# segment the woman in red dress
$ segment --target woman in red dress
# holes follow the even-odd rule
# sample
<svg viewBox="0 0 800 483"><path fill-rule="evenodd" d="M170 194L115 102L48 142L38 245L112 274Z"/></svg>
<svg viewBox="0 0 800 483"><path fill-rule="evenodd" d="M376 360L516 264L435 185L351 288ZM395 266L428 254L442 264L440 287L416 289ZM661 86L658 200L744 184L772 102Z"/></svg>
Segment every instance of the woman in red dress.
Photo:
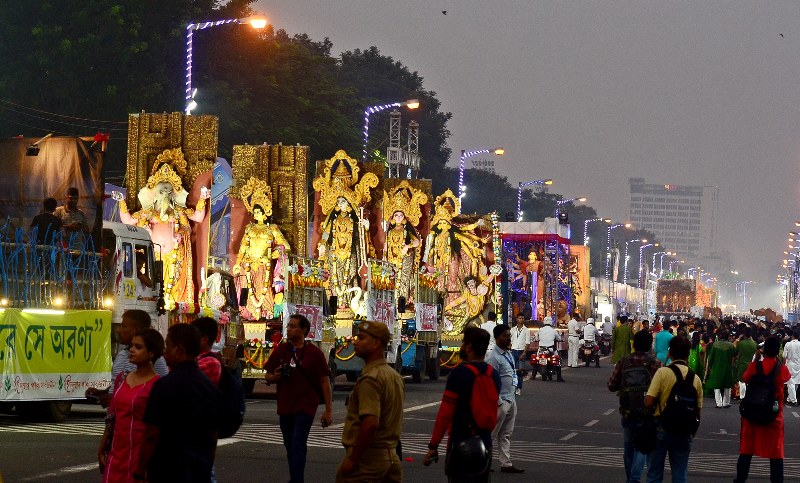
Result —
<svg viewBox="0 0 800 483"><path fill-rule="evenodd" d="M753 455L770 459L770 482L783 482L784 436L784 421L783 417L784 401L784 384L791 378L787 367L782 365L775 376L774 382L775 390L775 396L779 405L779 411L775 420L766 425L755 424L741 417L740 453L737 464L737 475L734 482L745 482L748 476L751 462ZM766 339L763 348L762 368L765 374L769 374L775 366L780 345L779 339L773 336ZM742 381L749 383L751 378L756 374L756 362L751 362L742 377ZM760 357L756 352L756 361Z"/></svg>
<svg viewBox="0 0 800 483"><path fill-rule="evenodd" d="M109 409L108 421L98 451L100 467L103 472L103 482L134 482L133 473L138 457L145 426L142 420L152 386L159 376L155 373L153 364L163 354L165 342L158 330L149 328L140 331L133 337L129 351L129 361L137 366L137 370L118 377L123 380L117 385ZM108 449L110 438L110 452Z"/></svg>

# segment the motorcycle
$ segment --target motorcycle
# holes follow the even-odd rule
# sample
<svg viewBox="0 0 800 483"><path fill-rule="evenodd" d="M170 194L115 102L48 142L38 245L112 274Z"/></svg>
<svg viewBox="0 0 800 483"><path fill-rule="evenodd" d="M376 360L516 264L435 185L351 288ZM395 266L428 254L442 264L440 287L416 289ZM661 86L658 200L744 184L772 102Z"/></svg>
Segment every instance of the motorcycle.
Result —
<svg viewBox="0 0 800 483"><path fill-rule="evenodd" d="M593 360L597 366L595 367L600 367L599 363L600 359L600 348L598 344L594 341L590 340L584 340L582 345L579 350L579 358L585 362L585 366L588 367Z"/></svg>
<svg viewBox="0 0 800 483"><path fill-rule="evenodd" d="M554 374L558 381L563 381L561 374L561 358L558 352L552 347L540 347L537 352L531 354L530 361L535 374L537 371L541 376L543 381L548 380L553 380Z"/></svg>
<svg viewBox="0 0 800 483"><path fill-rule="evenodd" d="M611 334L604 333L601 335L600 346L601 352L604 356L608 356L611 351Z"/></svg>

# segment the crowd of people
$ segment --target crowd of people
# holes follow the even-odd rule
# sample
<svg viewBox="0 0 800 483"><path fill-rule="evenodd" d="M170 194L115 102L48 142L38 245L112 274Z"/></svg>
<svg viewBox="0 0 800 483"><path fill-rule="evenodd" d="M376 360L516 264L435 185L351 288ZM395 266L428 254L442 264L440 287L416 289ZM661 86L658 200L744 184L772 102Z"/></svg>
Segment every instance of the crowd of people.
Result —
<svg viewBox="0 0 800 483"><path fill-rule="evenodd" d="M740 401L741 411L740 451L735 482L746 482L753 455L770 459L770 482L782 482L784 452L783 405L797 405L796 386L800 381L800 332L781 322L744 318L724 318L661 317L650 325L647 320L637 321L622 315L613 329L612 358L615 365L607 387L619 395L623 432L624 463L627 481L639 482L647 465L647 482L663 481L665 460L668 454L673 482L685 482L688 478L688 461L693 437L700 423L704 396L713 396L717 409L730 409L732 401ZM766 408L754 410L759 393L746 397L749 385L755 385L751 391L760 391L766 386ZM679 414L672 400L682 401L684 411Z"/></svg>

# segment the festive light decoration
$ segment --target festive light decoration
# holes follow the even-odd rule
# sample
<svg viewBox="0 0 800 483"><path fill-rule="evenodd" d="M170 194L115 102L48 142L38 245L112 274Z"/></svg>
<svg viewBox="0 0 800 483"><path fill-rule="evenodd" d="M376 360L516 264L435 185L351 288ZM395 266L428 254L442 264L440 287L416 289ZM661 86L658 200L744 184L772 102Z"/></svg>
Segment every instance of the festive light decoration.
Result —
<svg viewBox="0 0 800 483"><path fill-rule="evenodd" d="M588 225L593 222L602 221L609 223L611 222L611 219L605 218L595 218L593 219L589 219L584 221L583 244L585 246L587 246L589 237L588 236Z"/></svg>
<svg viewBox="0 0 800 483"><path fill-rule="evenodd" d="M465 192L464 179L465 163L466 159L476 155L494 153L495 155L502 156L505 152L504 148L500 147L495 147L497 148L485 149L487 148L468 151L462 150L461 153L459 167L459 200L463 197Z"/></svg>
<svg viewBox="0 0 800 483"><path fill-rule="evenodd" d="M492 227L492 246L495 262L495 264L500 264L502 259L501 247L502 249L501 233L499 229L499 217L497 212L492 212L490 215ZM502 283L502 274L497 276L494 282L494 298L497 306L502 306L502 301L501 287ZM503 323L503 316L502 311L497 310L497 318L498 324Z"/></svg>
<svg viewBox="0 0 800 483"><path fill-rule="evenodd" d="M560 208L562 205L576 201L584 202L586 201L586 197L576 197L578 198L574 198L562 200L557 200L556 203L556 208L554 214L555 218L558 219L559 217L560 212Z"/></svg>
<svg viewBox="0 0 800 483"><path fill-rule="evenodd" d="M517 221L521 223L523 214L522 209L522 197L523 189L528 186L542 184L546 185L550 185L553 183L552 179L544 179L540 180L524 182L520 182L518 186L517 203Z"/></svg>
<svg viewBox="0 0 800 483"><path fill-rule="evenodd" d="M633 240L629 240L625 242L624 270L623 271L623 284L626 285L628 276L628 268L629 256L628 252L629 248L629 244L635 242L647 242L647 239L637 239Z"/></svg>
<svg viewBox="0 0 800 483"><path fill-rule="evenodd" d="M642 245L639 249L639 274L638 287L643 289L644 279L643 275L644 261L643 255L645 248L653 246L658 246L658 243L649 243Z"/></svg>
<svg viewBox="0 0 800 483"><path fill-rule="evenodd" d="M608 227L607 234L607 246L606 255L605 278L610 281L611 257L611 237L612 231L616 228L623 227L628 228L632 226L629 222L625 224L615 224Z"/></svg>
<svg viewBox="0 0 800 483"><path fill-rule="evenodd" d="M417 98L402 102L397 102L386 104L370 106L364 110L364 126L363 130L362 161L367 163L368 155L367 148L369 133L369 120L371 114L380 112L393 107L406 107L413 110L419 108L420 104Z"/></svg>
<svg viewBox="0 0 800 483"><path fill-rule="evenodd" d="M192 69L193 35L195 31L234 23L239 24L249 24L256 29L261 29L267 26L267 21L266 17L254 15L249 17L238 19L231 19L193 23L188 24L186 30L186 52L185 81L185 102L186 100L185 114L188 116L197 105L194 100L197 90L192 87Z"/></svg>

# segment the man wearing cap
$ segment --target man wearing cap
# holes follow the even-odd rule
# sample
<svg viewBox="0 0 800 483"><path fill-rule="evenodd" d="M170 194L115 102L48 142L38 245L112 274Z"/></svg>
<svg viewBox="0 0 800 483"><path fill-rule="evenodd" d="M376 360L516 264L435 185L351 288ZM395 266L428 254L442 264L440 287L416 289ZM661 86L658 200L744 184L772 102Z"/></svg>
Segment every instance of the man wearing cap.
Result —
<svg viewBox="0 0 800 483"><path fill-rule="evenodd" d="M569 321L567 325L568 331L568 366L572 368L578 368L578 354L580 334L580 330L579 315L575 314Z"/></svg>
<svg viewBox="0 0 800 483"><path fill-rule="evenodd" d="M365 360L365 365L348 399L346 418L342 436L342 443L346 450L346 456L338 468L335 481L340 483L372 481L383 482L402 482L402 470L396 449L402 428L402 418L404 394L404 386L401 376L386 363L384 352L391 338L388 327L381 322L365 321L360 324L354 343L355 354Z"/></svg>

